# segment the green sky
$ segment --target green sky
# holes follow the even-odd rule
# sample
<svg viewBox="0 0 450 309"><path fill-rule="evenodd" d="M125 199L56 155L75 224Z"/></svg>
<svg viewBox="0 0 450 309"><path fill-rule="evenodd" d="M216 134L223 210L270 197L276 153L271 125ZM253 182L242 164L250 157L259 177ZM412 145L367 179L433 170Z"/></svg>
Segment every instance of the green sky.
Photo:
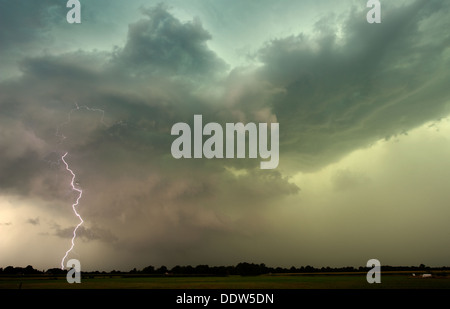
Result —
<svg viewBox="0 0 450 309"><path fill-rule="evenodd" d="M450 164L450 32L450 2L436 0L382 1L382 23L373 25L366 22L366 1L185 0L159 1L81 1L81 24L67 24L65 1L0 0L0 267L33 265L37 269L57 268L70 244L73 230L78 221L71 207L77 195L70 188L71 175L66 171L61 156L68 151L67 160L76 175L76 185L84 191L77 209L84 220L69 258L79 258L83 269L126 270L153 265L232 265L244 261L276 266L363 266L372 257L390 265L420 265L441 266L450 264L449 186ZM280 123L280 163L275 170L260 170L260 159L173 159L171 127L178 122L192 123L194 114L202 114L204 123Z"/></svg>

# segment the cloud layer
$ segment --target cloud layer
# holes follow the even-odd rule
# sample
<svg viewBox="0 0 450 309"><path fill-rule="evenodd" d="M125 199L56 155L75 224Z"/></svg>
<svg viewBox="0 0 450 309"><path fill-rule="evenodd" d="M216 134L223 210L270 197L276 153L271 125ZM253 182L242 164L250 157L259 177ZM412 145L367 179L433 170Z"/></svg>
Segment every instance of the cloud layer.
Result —
<svg viewBox="0 0 450 309"><path fill-rule="evenodd" d="M0 82L0 193L15 200L36 201L35 212L29 213L21 223L29 223L27 229L39 228L46 242L57 241L63 253L67 238L76 221L69 208L75 194L69 190L70 177L59 157L68 151L68 162L77 174L76 182L84 191L79 209L86 221L78 236L87 243L100 242L117 255L115 267L165 263L231 263L243 258L256 259L271 258L271 254L255 247L264 239L275 245L274 235L286 224L273 221L274 214L290 208L292 198L302 205L303 189L292 177L304 173L317 173L355 151L407 132L429 121L449 115L449 45L448 20L450 6L442 1L409 1L401 5L384 5L382 24L372 25L365 21L365 8L352 4L340 14L327 13L316 19L310 30L276 38L271 37L250 54L246 66L233 67L208 45L214 45L215 31L222 35L224 30L208 29L199 17L181 21L167 5L140 8L141 18L130 23L123 45L104 50L93 50L86 46L59 52L35 49L47 34L49 42L61 21L55 17L61 9L52 1L41 1L24 11L22 1L8 3L0 1L9 18L0 18L0 47L11 60L15 59L20 73ZM276 171L259 170L259 160L175 160L170 153L172 125L180 121L192 123L194 114L202 114L205 122L280 122L280 166ZM373 183L372 176L342 167L332 177L332 193L366 189ZM242 20L242 27L252 27L249 18ZM29 48L30 52L13 55L13 51ZM203 7L200 16L216 11ZM20 212L20 208L12 203L8 210ZM45 264L59 263L53 255ZM25 20L36 26L29 32ZM5 219L2 228L8 227L9 219ZM54 219L45 221L44 214Z"/></svg>

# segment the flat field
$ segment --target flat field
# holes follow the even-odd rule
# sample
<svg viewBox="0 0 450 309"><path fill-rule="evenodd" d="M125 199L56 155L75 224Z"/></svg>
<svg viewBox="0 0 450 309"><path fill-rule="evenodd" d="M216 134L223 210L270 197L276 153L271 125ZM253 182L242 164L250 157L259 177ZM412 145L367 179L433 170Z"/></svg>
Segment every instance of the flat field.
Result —
<svg viewBox="0 0 450 309"><path fill-rule="evenodd" d="M64 276L57 277L44 275L38 276L0 276L0 289L131 289L450 289L450 277L446 274L429 278L421 278L419 274L413 277L410 272L404 273L381 273L381 284L367 284L365 273L314 274L279 274L255 276L234 276L214 277L210 276L192 277L163 276L159 277L118 275L96 275L82 274L81 284L69 284Z"/></svg>

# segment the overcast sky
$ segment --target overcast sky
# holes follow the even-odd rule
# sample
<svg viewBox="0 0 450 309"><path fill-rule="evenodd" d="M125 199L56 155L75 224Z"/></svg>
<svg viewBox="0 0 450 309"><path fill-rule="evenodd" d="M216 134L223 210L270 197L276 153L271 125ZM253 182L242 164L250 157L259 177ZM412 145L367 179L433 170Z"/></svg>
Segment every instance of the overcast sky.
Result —
<svg viewBox="0 0 450 309"><path fill-rule="evenodd" d="M233 265L244 261L276 266L361 266L374 257L384 265L411 265L450 266L450 87L450 2L438 0L382 1L382 24L368 24L365 0L225 0L126 1L110 0L82 1L81 24L67 24L65 1L0 0L0 267L33 265L37 269L57 268L70 245L72 231L79 221L70 207L77 197L70 185L71 177L61 159L62 154L76 175L76 185L84 191L77 209L84 220L69 258L79 259L83 270L141 269L149 265ZM192 123L194 114L202 114L204 122L280 123L280 161L277 169L261 170L258 159L173 159L171 127L178 122Z"/></svg>

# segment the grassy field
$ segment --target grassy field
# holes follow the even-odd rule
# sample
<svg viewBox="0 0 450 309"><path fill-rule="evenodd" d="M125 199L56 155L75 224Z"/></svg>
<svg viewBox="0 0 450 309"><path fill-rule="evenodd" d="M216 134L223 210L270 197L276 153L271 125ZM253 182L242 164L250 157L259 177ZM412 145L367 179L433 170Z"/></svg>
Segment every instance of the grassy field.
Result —
<svg viewBox="0 0 450 309"><path fill-rule="evenodd" d="M399 274L381 273L381 284L368 284L366 280L366 274L342 273L344 274L300 274L267 275L244 277L238 276L216 277L175 277L171 276L159 277L136 277L100 275L96 276L83 276L80 284L69 284L64 277L37 276L33 277L0 277L0 289L122 289L381 289L450 289L450 276L438 276L431 278L412 277L411 273Z"/></svg>

